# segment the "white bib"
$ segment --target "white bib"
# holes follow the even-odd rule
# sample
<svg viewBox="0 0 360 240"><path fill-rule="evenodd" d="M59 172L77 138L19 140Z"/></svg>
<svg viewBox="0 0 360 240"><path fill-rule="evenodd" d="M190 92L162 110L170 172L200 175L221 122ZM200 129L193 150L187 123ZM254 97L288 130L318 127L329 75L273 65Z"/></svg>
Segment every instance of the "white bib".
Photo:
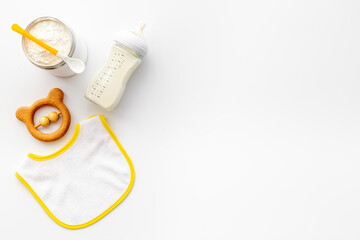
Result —
<svg viewBox="0 0 360 240"><path fill-rule="evenodd" d="M76 229L86 227L94 223L99 220L116 207L129 193L134 183L135 175L134 169L130 159L112 131L108 125L103 115L93 117L76 125L74 134L70 141L62 148L53 154L46 156L40 156L30 153L21 166L16 175L21 182L25 185L41 205L46 212L55 222L64 227L72 229Z"/></svg>

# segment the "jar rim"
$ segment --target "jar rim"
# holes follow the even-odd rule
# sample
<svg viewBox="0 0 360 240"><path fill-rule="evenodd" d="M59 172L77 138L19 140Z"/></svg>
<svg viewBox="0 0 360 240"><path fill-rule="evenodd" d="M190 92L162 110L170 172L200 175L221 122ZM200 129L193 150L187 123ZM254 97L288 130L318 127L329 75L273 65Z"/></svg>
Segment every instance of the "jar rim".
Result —
<svg viewBox="0 0 360 240"><path fill-rule="evenodd" d="M69 32L71 37L71 47L68 56L71 57L73 56L75 49L76 41L75 36L71 28L69 27L64 23L58 19L53 17L45 16L46 17L41 17L37 18L28 24L28 25L25 30L28 32L34 25L40 22L45 20L57 22L64 26ZM29 61L38 67L41 68L49 70L52 69L56 69L66 64L63 60L55 64L51 65L47 65L41 64L35 61L29 57L25 44L25 37L22 37L22 47L25 54Z"/></svg>

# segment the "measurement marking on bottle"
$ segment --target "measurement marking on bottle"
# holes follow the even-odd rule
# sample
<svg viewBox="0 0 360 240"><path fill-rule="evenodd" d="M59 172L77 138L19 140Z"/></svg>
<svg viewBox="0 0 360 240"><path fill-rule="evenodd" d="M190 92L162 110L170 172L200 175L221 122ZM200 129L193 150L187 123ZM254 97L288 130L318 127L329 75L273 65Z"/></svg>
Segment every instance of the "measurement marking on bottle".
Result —
<svg viewBox="0 0 360 240"><path fill-rule="evenodd" d="M116 71L120 70L125 61L125 55L118 50L116 49L114 50L119 52L115 52L114 52L110 59L107 63L107 66L104 68L102 73L100 73L99 77L95 80L92 87L91 88L90 95L94 96L95 97L100 98L105 91L110 82L110 77L111 79Z"/></svg>

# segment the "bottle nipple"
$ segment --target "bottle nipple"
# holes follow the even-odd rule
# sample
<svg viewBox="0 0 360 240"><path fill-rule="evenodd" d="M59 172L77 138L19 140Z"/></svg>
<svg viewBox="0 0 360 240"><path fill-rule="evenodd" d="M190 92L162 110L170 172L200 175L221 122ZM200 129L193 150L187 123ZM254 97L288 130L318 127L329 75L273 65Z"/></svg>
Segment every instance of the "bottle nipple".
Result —
<svg viewBox="0 0 360 240"><path fill-rule="evenodd" d="M136 29L131 31L133 33L143 39L144 39L143 32L143 30L145 27L146 26L144 22L141 21Z"/></svg>

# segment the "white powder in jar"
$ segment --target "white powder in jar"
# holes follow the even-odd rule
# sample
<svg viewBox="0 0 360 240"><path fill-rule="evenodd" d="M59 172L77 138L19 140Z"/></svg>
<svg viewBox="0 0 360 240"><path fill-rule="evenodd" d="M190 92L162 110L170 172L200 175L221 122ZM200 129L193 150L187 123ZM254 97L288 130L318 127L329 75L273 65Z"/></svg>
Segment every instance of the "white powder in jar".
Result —
<svg viewBox="0 0 360 240"><path fill-rule="evenodd" d="M55 21L51 20L43 20L34 24L28 31L29 33L66 55L68 55L71 49L72 41L72 37L70 32L66 26L60 22ZM28 56L32 61L41 65L46 65L48 66L55 65L62 61L61 59L55 56L46 50L30 40L25 39L25 48Z"/></svg>

